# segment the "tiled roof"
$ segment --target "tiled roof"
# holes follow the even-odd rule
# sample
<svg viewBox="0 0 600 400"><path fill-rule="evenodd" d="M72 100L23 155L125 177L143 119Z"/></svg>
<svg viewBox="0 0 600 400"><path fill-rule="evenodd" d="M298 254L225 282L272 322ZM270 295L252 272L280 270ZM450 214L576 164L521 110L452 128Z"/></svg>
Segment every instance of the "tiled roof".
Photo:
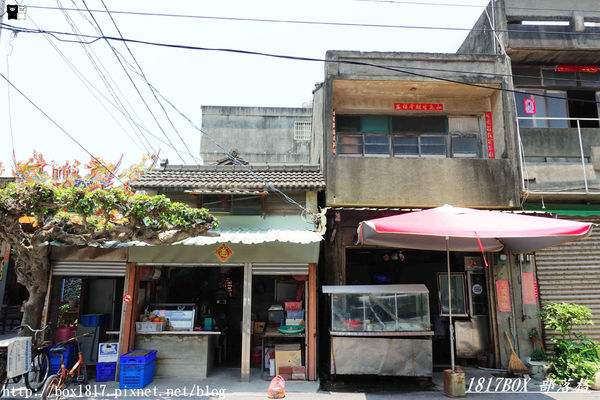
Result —
<svg viewBox="0 0 600 400"><path fill-rule="evenodd" d="M267 183L280 190L317 190L324 189L325 185L324 177L318 165L264 165L247 165L252 172L247 171L244 167L227 165L193 166L174 166L169 165L163 168L158 168L143 175L132 185L133 189L144 190L167 190L190 191L202 193L221 193L226 192L249 193L267 190Z"/></svg>

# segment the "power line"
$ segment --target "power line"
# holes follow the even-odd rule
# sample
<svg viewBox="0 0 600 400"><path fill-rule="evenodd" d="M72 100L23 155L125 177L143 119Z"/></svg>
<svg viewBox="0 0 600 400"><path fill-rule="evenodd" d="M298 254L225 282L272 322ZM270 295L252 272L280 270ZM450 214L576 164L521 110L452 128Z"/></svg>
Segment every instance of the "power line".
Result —
<svg viewBox="0 0 600 400"><path fill-rule="evenodd" d="M600 104L600 102L593 100L575 99L529 92L522 90L490 86L482 84L460 81L448 78L409 71L401 67L394 67L361 61L345 60L331 60L311 57L283 55L279 54L237 49L204 47L188 45L163 43L106 36L97 37L89 35L83 37L94 38L94 42L100 39L142 44L160 47L202 51L224 52L233 54L252 55L281 59L301 61L331 63L336 64L345 64L365 66L397 72L403 73L409 75L463 85L493 90L530 95L541 97L563 100L575 100L586 103ZM59 40L62 40L55 34L73 35L69 33L52 31L24 29L15 27L7 24L0 24L16 30L31 33L42 33L51 35ZM474 74L487 75L484 73L472 73Z"/></svg>
<svg viewBox="0 0 600 400"><path fill-rule="evenodd" d="M88 48L85 44L80 44L85 54L104 85L115 102L117 102L125 111L129 116L129 113L109 81L108 77L115 83L110 74L92 48ZM141 138L143 136L154 155L156 151L148 140L141 131L138 132L128 119L127 122L145 150L146 154L151 152ZM64 17L74 33L81 34L81 31L76 27L75 23L66 12L63 12ZM66 59L64 55L46 35L47 40L72 69L75 73L76 68ZM30 16L30 19L35 26L39 28L36 22ZM60 0L57 0L57 1L60 6ZM119 90L118 85L116 90ZM128 105L133 109L130 104Z"/></svg>
<svg viewBox="0 0 600 400"><path fill-rule="evenodd" d="M68 59L52 41L48 36L45 36L49 43L70 68L73 72L84 85L90 92L98 101L99 103L106 111L117 124L121 129L138 148L142 153L150 154L149 150L145 146L138 135L138 140L140 140L140 144L137 143L120 123L114 115L107 109L105 105L92 90L92 88L101 94L107 102L114 106L112 107L119 108L115 104L111 103L109 99L101 93L101 91L90 82ZM126 121L133 127L129 120ZM137 132L134 130L132 131L135 133ZM141 143L142 147L139 147ZM123 111L119 110L124 114Z"/></svg>
<svg viewBox="0 0 600 400"><path fill-rule="evenodd" d="M416 26L408 25L377 24L355 23L336 22L316 21L311 21L280 19L250 18L197 15L165 13L154 13L129 11L111 10L110 13L115 14L146 16L197 19L216 20L239 22L251 22L308 25L337 26L348 27L373 28L398 29L434 30L455 31L460 31L489 32L491 29L452 27ZM545 30L543 34L578 35L589 35L598 36L598 33L592 32L570 32ZM530 30L526 29L520 30L513 30L509 29L501 30L497 29L496 32L533 33L541 33L537 30ZM41 6L27 6L31 8L38 8L55 10L61 8ZM90 9L89 13L107 13L107 10L95 9ZM66 8L63 10L72 11L82 11L78 8ZM598 11L589 11L592 12L600 12Z"/></svg>
<svg viewBox="0 0 600 400"><path fill-rule="evenodd" d="M131 76L127 70L124 66L120 58L117 54L114 48L109 44L107 39L105 39L110 48L117 59L122 69L123 69L132 85L133 85L137 93L140 98L155 122L170 144L172 148L175 148L173 144L167 134L164 130L156 117L136 85ZM94 21L100 31L101 35L104 36L102 29L92 13L90 11L90 15ZM179 152L176 153L185 165L183 158ZM88 8L85 0L81 0L85 6L87 10Z"/></svg>
<svg viewBox="0 0 600 400"><path fill-rule="evenodd" d="M188 153L192 153L189 148L181 136L168 114L161 102L158 98L153 90L151 88L151 92L156 101L159 105L168 121L175 132L188 152ZM145 75L141 66L132 52L127 42L123 42L128 51L138 68L141 76L148 86L150 87ZM123 38L123 36L111 13L108 9L104 1L105 0L101 0L101 1L116 29L120 37ZM121 58L125 59L124 57Z"/></svg>
<svg viewBox="0 0 600 400"><path fill-rule="evenodd" d="M22 96L41 113L48 119L60 130L70 139L74 142L92 158L123 185L125 186L125 183L110 169L89 151L60 125L34 102L24 93L11 82L5 75L0 72L0 76L15 90Z"/></svg>

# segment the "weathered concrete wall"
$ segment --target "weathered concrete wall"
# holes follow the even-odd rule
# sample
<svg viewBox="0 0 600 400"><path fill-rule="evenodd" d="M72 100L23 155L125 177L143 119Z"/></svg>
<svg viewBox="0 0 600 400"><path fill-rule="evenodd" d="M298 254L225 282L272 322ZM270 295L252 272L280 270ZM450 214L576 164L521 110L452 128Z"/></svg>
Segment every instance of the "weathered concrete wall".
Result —
<svg viewBox="0 0 600 400"><path fill-rule="evenodd" d="M507 261L501 261L495 256L495 264L490 269L493 275L493 285L490 289L494 291L494 307L497 323L497 334L499 357L497 367L507 368L511 353L504 331L508 333L518 355L523 359L530 356L533 349L533 346L528 336L529 331L535 327L541 335L541 330L537 316L537 305L524 305L522 291L522 273L533 272L535 278L535 268L532 262L525 259L519 264L517 255L508 254ZM503 312L498 311L496 280L509 280L510 289L511 311Z"/></svg>
<svg viewBox="0 0 600 400"><path fill-rule="evenodd" d="M490 25L491 13L491 7L489 4L486 9L490 17L490 19L484 11L476 22L457 51L458 54L495 54L495 39Z"/></svg>
<svg viewBox="0 0 600 400"><path fill-rule="evenodd" d="M202 106L202 129L228 151L235 148L243 159L251 163L272 162L300 163L309 161L310 145L310 140L302 141L294 140L294 121L311 122L312 109L308 108L244 107L210 106ZM203 137L201 140L200 153L205 162L209 163L224 158L224 153L211 141Z"/></svg>
<svg viewBox="0 0 600 400"><path fill-rule="evenodd" d="M516 188L517 177L514 163L508 160L425 158L396 158L336 157L330 164L328 176L327 204L334 205L395 206L417 207L436 206L447 204L458 206L485 207L518 207L519 192Z"/></svg>
<svg viewBox="0 0 600 400"><path fill-rule="evenodd" d="M520 131L525 156L569 157L580 157L581 153L577 128L521 128ZM581 128L582 142L585 156L590 156L592 147L600 146L600 129L594 128Z"/></svg>
<svg viewBox="0 0 600 400"><path fill-rule="evenodd" d="M518 207L520 195L520 181L517 164L518 157L514 131L514 107L504 107L510 96L491 89L438 81L365 65L351 65L340 63L328 63L326 68L325 97L323 102L327 185L326 199L328 205L411 206L434 206L446 203L455 205L489 207ZM407 158L391 157L361 157L332 154L333 135L331 126L326 116L335 108L337 117L342 114L374 114L397 115L407 113L394 110L393 102L444 103L444 115L480 115L489 110L492 114L496 159ZM383 53L339 52L327 52L327 58L356 61L381 65L402 67L419 68L437 68L454 71L432 74L463 82L478 82L476 85L506 87L507 81L496 75L485 76L485 72L492 73L505 70L504 57L413 53ZM476 75L468 74L474 71L481 73Z"/></svg>
<svg viewBox="0 0 600 400"><path fill-rule="evenodd" d="M553 162L549 163L530 161L525 162L525 178L528 182L527 186L528 190L541 191L572 191L583 190L585 186L584 172L580 160L581 155L577 128L521 128L520 132L522 139L524 153L526 157L567 157L572 158L571 162ZM600 129L594 128L581 128L584 156L589 158L589 162L584 166L589 188L600 188L600 182L598 172L600 168L600 134Z"/></svg>
<svg viewBox="0 0 600 400"><path fill-rule="evenodd" d="M547 20L556 19L567 19L577 15L585 16L587 20L598 20L600 17L600 13L589 11L594 10L598 10L598 4L597 0L579 0L575 1L553 0L544 0L543 2L538 0L503 0L496 3L499 5L504 4L506 15L509 20L519 19L526 20L532 20L543 19Z"/></svg>
<svg viewBox="0 0 600 400"><path fill-rule="evenodd" d="M310 164L321 165L323 169L324 162L324 157L323 136L324 112L323 101L324 89L321 83L313 92L313 101L312 124L312 133L310 157Z"/></svg>

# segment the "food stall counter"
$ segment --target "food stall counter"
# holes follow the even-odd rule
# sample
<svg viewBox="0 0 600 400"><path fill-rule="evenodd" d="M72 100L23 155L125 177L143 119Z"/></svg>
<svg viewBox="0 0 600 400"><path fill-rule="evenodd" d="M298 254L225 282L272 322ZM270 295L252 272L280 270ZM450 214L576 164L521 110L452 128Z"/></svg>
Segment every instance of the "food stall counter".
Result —
<svg viewBox="0 0 600 400"><path fill-rule="evenodd" d="M323 286L323 293L329 294L331 299L331 326L330 330L331 348L331 373L341 375L381 375L431 377L433 373L432 352L432 341L433 333L430 322L429 293L425 285L418 284L408 285L369 285Z"/></svg>

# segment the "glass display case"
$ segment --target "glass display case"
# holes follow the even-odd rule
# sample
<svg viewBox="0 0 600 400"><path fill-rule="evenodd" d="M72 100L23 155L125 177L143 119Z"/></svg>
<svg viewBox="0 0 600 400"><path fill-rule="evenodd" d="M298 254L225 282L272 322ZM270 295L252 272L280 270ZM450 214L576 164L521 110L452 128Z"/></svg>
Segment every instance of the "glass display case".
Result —
<svg viewBox="0 0 600 400"><path fill-rule="evenodd" d="M423 332L430 331L429 292L425 286L421 284L413 285L364 285L342 286L329 286L323 287L323 293L330 293L332 315L331 332Z"/></svg>

